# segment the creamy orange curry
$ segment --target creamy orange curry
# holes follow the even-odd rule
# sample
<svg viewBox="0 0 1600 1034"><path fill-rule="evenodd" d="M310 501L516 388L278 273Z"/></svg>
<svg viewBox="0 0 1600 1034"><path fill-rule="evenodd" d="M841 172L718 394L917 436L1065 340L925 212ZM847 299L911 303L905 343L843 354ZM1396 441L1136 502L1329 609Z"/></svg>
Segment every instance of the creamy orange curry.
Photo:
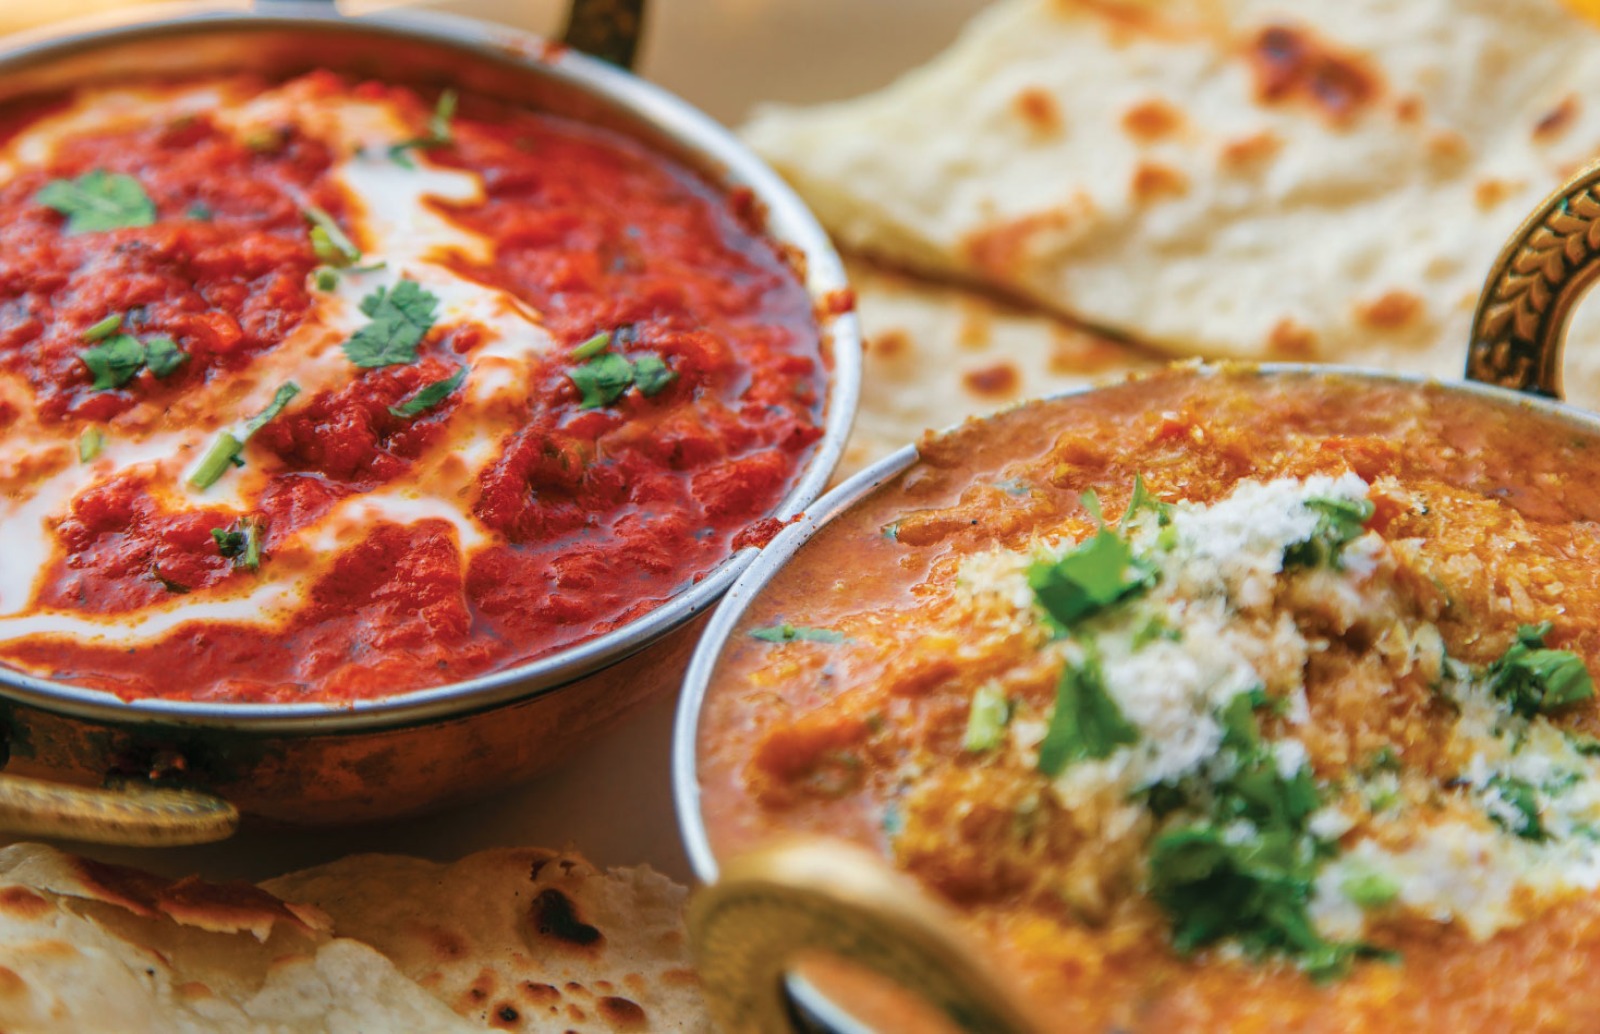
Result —
<svg viewBox="0 0 1600 1034"><path fill-rule="evenodd" d="M1060 1031L1283 1030L1592 1030L1600 980L1600 727L1590 672L1600 655L1600 435L1524 408L1446 388L1237 370L1181 371L1012 411L924 443L920 462L816 536L752 606L711 687L699 737L705 818L722 858L781 832L840 834L878 850L959 911L966 932Z"/></svg>

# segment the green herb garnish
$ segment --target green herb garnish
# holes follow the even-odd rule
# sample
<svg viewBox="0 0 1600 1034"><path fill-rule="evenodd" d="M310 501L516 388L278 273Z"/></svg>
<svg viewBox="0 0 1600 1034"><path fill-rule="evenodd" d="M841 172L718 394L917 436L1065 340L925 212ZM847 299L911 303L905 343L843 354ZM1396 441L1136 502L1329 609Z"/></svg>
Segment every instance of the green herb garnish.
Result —
<svg viewBox="0 0 1600 1034"><path fill-rule="evenodd" d="M99 428L92 427L85 430L80 436L78 443L78 452L80 463L88 463L97 458L103 449L105 442L105 436Z"/></svg>
<svg viewBox="0 0 1600 1034"><path fill-rule="evenodd" d="M1108 694L1097 658L1091 653L1082 664L1067 664L1058 682L1056 702L1044 740L1040 744L1037 769L1048 777L1055 777L1072 761L1108 757L1118 746L1136 743L1139 735Z"/></svg>
<svg viewBox="0 0 1600 1034"><path fill-rule="evenodd" d="M358 330L343 346L347 357L358 367L373 368L414 362L417 357L417 347L434 323L439 299L412 280L403 279L391 289L382 286L362 300L360 309L373 320Z"/></svg>
<svg viewBox="0 0 1600 1034"><path fill-rule="evenodd" d="M843 634L832 629L798 626L785 622L779 624L750 631L748 635L759 640L776 643L787 643L797 641L807 641L823 643L837 643L844 642L846 638Z"/></svg>
<svg viewBox="0 0 1600 1034"><path fill-rule="evenodd" d="M127 334L115 334L96 345L79 353L79 357L93 377L92 387L97 390L109 390L121 387L134 378L146 363L146 348L139 340Z"/></svg>
<svg viewBox="0 0 1600 1034"><path fill-rule="evenodd" d="M1350 873L1340 883L1340 891L1356 905L1364 909L1374 909L1386 906L1399 897L1400 885L1390 877L1374 870L1363 870Z"/></svg>
<svg viewBox="0 0 1600 1034"><path fill-rule="evenodd" d="M1127 508L1120 523L1124 528L1134 518L1144 512L1155 513L1159 527L1165 527L1171 523L1171 505L1162 501L1149 492L1141 474L1136 474L1133 491Z"/></svg>
<svg viewBox="0 0 1600 1034"><path fill-rule="evenodd" d="M146 365L157 378L165 378L188 360L189 356L179 348L171 338L163 335L151 337L144 342L146 353Z"/></svg>
<svg viewBox="0 0 1600 1034"><path fill-rule="evenodd" d="M311 224L310 237L314 253L323 262L332 267L341 268L353 265L361 259L362 252L341 229L331 215L319 207L312 205L301 210Z"/></svg>
<svg viewBox="0 0 1600 1034"><path fill-rule="evenodd" d="M230 466L239 465L239 455L245 443L262 427L276 417L300 390L292 381L280 387L267 407L241 427L238 435L228 430L221 433L201 460L188 482L191 487L202 490L215 483Z"/></svg>
<svg viewBox="0 0 1600 1034"><path fill-rule="evenodd" d="M678 376L658 356L646 354L634 361L634 382L644 397L652 397L667 387Z"/></svg>
<svg viewBox="0 0 1600 1034"><path fill-rule="evenodd" d="M1011 716L1011 704L1002 691L992 684L984 684L977 689L972 699L967 725L962 744L964 752L983 753L994 749L1000 745Z"/></svg>
<svg viewBox="0 0 1600 1034"><path fill-rule="evenodd" d="M1336 570L1342 569L1340 554L1345 546L1363 533L1365 522L1375 513L1375 506L1370 500L1315 497L1306 500L1305 505L1317 514L1317 524L1310 537L1286 548L1283 561L1285 567L1330 567Z"/></svg>
<svg viewBox="0 0 1600 1034"><path fill-rule="evenodd" d="M415 163L407 152L414 150L426 150L450 145L454 142L452 122L458 105L458 96L454 90L446 90L441 93L431 118L427 135L410 139L393 145L388 150L389 158L406 169L415 169Z"/></svg>
<svg viewBox="0 0 1600 1034"><path fill-rule="evenodd" d="M1534 786L1526 781L1511 776L1497 775L1488 781L1487 788L1498 797L1512 814L1506 814L1497 808L1489 811L1489 818L1497 825L1521 838L1537 842L1549 838L1541 820L1538 795Z"/></svg>
<svg viewBox="0 0 1600 1034"><path fill-rule="evenodd" d="M246 517L227 528L212 528L211 534L217 546L219 554L234 561L234 567L254 571L259 569L261 558L262 523L258 518Z"/></svg>
<svg viewBox="0 0 1600 1034"><path fill-rule="evenodd" d="M403 419L410 419L440 403L457 389L464 380L469 368L463 365L450 377L428 384L418 391L410 398L398 405L388 407L390 414Z"/></svg>
<svg viewBox="0 0 1600 1034"><path fill-rule="evenodd" d="M576 361L583 361L591 359L603 352L609 347L612 339L612 331L606 330L596 334L572 349L571 358Z"/></svg>
<svg viewBox="0 0 1600 1034"><path fill-rule="evenodd" d="M1487 675L1489 691L1497 697L1508 702L1515 713L1528 717L1552 712L1568 705L1592 698L1595 694L1593 680L1582 659L1571 651L1544 648L1545 639L1552 626L1547 622L1536 626L1522 626L1517 630L1516 639L1501 658L1490 665Z"/></svg>
<svg viewBox="0 0 1600 1034"><path fill-rule="evenodd" d="M1056 560L1035 562L1028 568L1027 577L1038 603L1062 631L1105 608L1148 589L1155 581L1154 567L1135 557L1126 540L1102 526L1096 534Z"/></svg>
<svg viewBox="0 0 1600 1034"><path fill-rule="evenodd" d="M69 235L152 225L156 219L156 208L137 179L124 174L95 170L74 179L57 179L45 185L34 197L37 202L67 217L66 231Z"/></svg>
<svg viewBox="0 0 1600 1034"><path fill-rule="evenodd" d="M116 332L121 326L123 319L122 314L113 314L103 318L85 330L81 336L84 341L93 342L100 341Z"/></svg>
<svg viewBox="0 0 1600 1034"><path fill-rule="evenodd" d="M219 554L225 558L236 558L245 550L245 535L243 531L223 528L212 528L210 533L217 547Z"/></svg>
<svg viewBox="0 0 1600 1034"><path fill-rule="evenodd" d="M645 397L654 396L678 377L658 356L645 355L634 361L608 350L598 354L568 371L568 375L580 393L580 408L591 409L612 404L624 395L630 387L637 387ZM593 344L597 336L574 351L574 355Z"/></svg>

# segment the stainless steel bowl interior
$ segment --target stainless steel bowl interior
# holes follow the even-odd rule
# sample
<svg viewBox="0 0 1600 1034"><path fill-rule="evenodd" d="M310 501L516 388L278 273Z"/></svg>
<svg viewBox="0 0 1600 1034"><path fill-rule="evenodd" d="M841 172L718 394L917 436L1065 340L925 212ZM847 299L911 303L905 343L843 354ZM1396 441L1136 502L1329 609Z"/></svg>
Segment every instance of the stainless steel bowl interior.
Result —
<svg viewBox="0 0 1600 1034"><path fill-rule="evenodd" d="M558 113L628 134L696 169L718 186L750 190L763 208L769 236L799 257L806 286L816 304L830 376L823 437L797 483L774 514L783 519L800 512L820 494L841 455L857 403L861 366L859 329L853 313L832 314L826 297L847 287L843 266L826 235L790 188L724 128L672 94L597 60L523 32L433 12L393 12L356 19L341 18L328 3L277 0L252 13L222 10L184 13L163 21L102 25L50 37L28 37L0 55L0 114L32 97L91 83L243 71L282 76L320 67L420 86L448 85L533 108ZM566 685L643 649L711 606L757 554L749 547L730 557L688 590L622 628L528 664L452 684L354 704L242 704L120 699L105 693L12 672L0 673L3 695L34 706L91 720L250 728L255 731L341 732L406 725L488 708Z"/></svg>

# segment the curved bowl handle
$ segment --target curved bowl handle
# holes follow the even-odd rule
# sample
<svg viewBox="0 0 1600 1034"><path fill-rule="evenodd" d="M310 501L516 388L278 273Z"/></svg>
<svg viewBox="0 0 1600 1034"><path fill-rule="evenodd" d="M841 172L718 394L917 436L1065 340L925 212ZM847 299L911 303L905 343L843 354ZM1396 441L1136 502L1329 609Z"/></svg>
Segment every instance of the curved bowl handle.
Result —
<svg viewBox="0 0 1600 1034"><path fill-rule="evenodd" d="M1600 162L1575 174L1558 190L1547 198L1513 235L1492 266L1474 316L1466 374L1470 379L1554 398L1562 398L1561 358L1568 322L1579 301L1600 274Z"/></svg>
<svg viewBox="0 0 1600 1034"><path fill-rule="evenodd" d="M886 977L950 1019L957 1028L987 1034L1028 1034L1038 1028L1021 1011L997 974L956 938L959 930L953 915L926 895L912 882L857 846L824 840L811 839L766 848L735 859L724 867L716 883L699 891L689 910L689 930L703 988L719 1029L738 1034L784 1034L814 1028L797 1026L785 992L785 975L807 954L832 955Z"/></svg>
<svg viewBox="0 0 1600 1034"><path fill-rule="evenodd" d="M568 46L626 69L633 67L643 26L645 0L571 0L567 18L562 34L562 42Z"/></svg>
<svg viewBox="0 0 1600 1034"><path fill-rule="evenodd" d="M214 842L231 836L238 828L239 811L226 801L196 791L147 788L110 790L64 785L9 775L0 775L0 833L9 836L37 836L139 847L160 847Z"/></svg>

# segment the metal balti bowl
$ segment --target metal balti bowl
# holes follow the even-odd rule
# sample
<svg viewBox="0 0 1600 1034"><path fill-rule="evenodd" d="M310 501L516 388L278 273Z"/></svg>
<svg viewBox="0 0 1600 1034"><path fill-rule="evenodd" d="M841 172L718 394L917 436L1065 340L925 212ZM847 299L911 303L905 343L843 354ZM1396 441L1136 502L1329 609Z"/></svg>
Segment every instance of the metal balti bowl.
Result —
<svg viewBox="0 0 1600 1034"><path fill-rule="evenodd" d="M782 571L807 564L807 545L821 530L918 468L919 450L910 445L839 485L777 537L734 585L712 617L691 661L680 701L673 746L674 793L686 852L703 888L691 905L690 934L711 1008L725 1029L764 1034L834 1030L858 1034L868 1028L821 995L796 968L820 958L869 976L862 998L881 1031L934 1028L999 1034L1025 1034L1048 1024L1022 1004L1007 978L961 940L949 909L864 847L818 838L781 840L733 858L717 855L700 797L698 736L703 705L739 622ZM1424 378L1348 368L1299 364L1265 364L1254 368L1262 377L1355 379L1373 383L1424 385L1558 418L1578 436L1600 442L1600 416L1561 402L1560 359L1568 318L1600 271L1600 168L1598 164L1576 174L1525 221L1494 264L1480 298L1467 351L1466 382L1445 386ZM1024 420L1037 404L1006 411L994 420Z"/></svg>
<svg viewBox="0 0 1600 1034"><path fill-rule="evenodd" d="M109 694L0 670L0 747L8 772L0 778L0 831L125 843L179 843L226 837L240 812L292 823L338 823L412 813L505 784L557 763L653 693L677 685L701 616L721 596L757 553L746 547L662 606L614 631L519 667L444 686L351 704L243 704L119 699ZM782 181L717 123L665 91L563 43L459 17L403 11L356 19L342 18L329 1L259 0L252 11L162 10L60 32L22 36L0 51L0 107L31 95L98 82L244 71L278 76L318 67L421 86L449 86L589 122L626 134L697 169L714 184L753 193L772 239L796 256L817 311L829 373L824 435L775 517L798 514L821 493L841 453L857 403L861 346L855 316L836 303L847 288L842 266L821 228ZM566 38L623 62L631 58L643 0L575 0Z"/></svg>

